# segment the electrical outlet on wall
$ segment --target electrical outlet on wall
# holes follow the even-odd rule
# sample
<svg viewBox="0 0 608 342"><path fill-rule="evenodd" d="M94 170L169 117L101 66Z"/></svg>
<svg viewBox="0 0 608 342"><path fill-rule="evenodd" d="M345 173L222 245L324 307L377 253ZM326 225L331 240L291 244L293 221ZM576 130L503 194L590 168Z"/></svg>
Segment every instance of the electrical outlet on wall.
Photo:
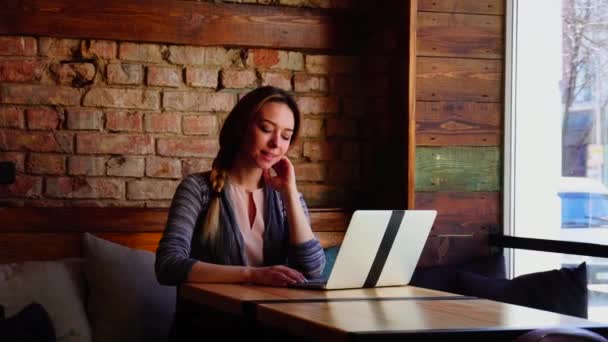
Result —
<svg viewBox="0 0 608 342"><path fill-rule="evenodd" d="M14 163L9 161L4 161L6 162L0 162L0 184L13 184L15 181L15 165Z"/></svg>

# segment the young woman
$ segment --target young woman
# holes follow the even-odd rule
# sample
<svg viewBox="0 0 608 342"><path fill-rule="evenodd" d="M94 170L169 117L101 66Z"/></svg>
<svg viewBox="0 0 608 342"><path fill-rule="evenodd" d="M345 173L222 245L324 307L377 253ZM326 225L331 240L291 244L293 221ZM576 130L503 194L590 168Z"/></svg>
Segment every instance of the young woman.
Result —
<svg viewBox="0 0 608 342"><path fill-rule="evenodd" d="M323 249L311 230L306 204L297 189L294 168L286 155L297 136L300 125L300 113L293 98L279 88L261 87L250 92L241 99L227 117L220 133L220 149L209 172L190 175L181 182L173 198L167 224L157 251L155 267L158 280L161 284L176 286L184 282L249 283L276 286L285 286L321 276L325 263ZM176 323L193 314L194 308L177 299Z"/></svg>

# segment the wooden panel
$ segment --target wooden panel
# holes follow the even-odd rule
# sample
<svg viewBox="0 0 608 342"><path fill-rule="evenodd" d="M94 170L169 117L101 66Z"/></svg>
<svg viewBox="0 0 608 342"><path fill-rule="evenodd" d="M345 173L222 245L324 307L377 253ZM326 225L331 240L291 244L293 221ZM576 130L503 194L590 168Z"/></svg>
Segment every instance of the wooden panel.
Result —
<svg viewBox="0 0 608 342"><path fill-rule="evenodd" d="M496 16L438 13L418 12L417 38L417 56L445 56L475 58L487 58L498 59L503 58L504 51L503 32L503 17Z"/></svg>
<svg viewBox="0 0 608 342"><path fill-rule="evenodd" d="M416 140L417 146L498 146L502 144L502 105L497 103L445 102L416 102L416 129L417 135Z"/></svg>
<svg viewBox="0 0 608 342"><path fill-rule="evenodd" d="M165 226L168 209L133 208L0 208L0 263L27 260L49 260L68 257L82 257L81 241L83 232L88 232L105 239L130 247L155 252ZM353 212L336 209L310 209L314 232L319 238L323 247L329 247L339 244Z"/></svg>
<svg viewBox="0 0 608 342"><path fill-rule="evenodd" d="M433 227L431 234L467 234L474 233L487 234L492 227L496 227L502 222L502 201L500 192L416 192L416 209L433 209L439 211Z"/></svg>
<svg viewBox="0 0 608 342"><path fill-rule="evenodd" d="M3 222L0 232L9 232L37 231L46 232L71 231L80 232L88 231L97 232L110 232L114 231L137 232L163 232L169 209L141 208L42 208L20 207L22 208L0 208L0 222Z"/></svg>
<svg viewBox="0 0 608 342"><path fill-rule="evenodd" d="M499 191L501 187L501 178L502 170L501 159L502 149L494 147L417 147L416 152L416 191Z"/></svg>
<svg viewBox="0 0 608 342"><path fill-rule="evenodd" d="M453 265L460 265L469 262L474 259L491 255L487 234L476 234L468 238L448 236L444 237L438 236L430 236L427 240L417 267L427 267Z"/></svg>
<svg viewBox="0 0 608 342"><path fill-rule="evenodd" d="M353 49L357 27L350 24L354 18L349 11L327 11L288 7L262 6L235 4L219 4L204 2L153 0L148 1L126 0L86 1L73 0L5 0L0 8L0 34L31 35L48 35L56 37L90 38L200 45L219 45L282 48L301 48L339 50Z"/></svg>
<svg viewBox="0 0 608 342"><path fill-rule="evenodd" d="M0 232L53 232L66 231L83 232L87 231L100 232L162 232L165 226L169 209L161 208L96 208L92 207L76 208L10 207L12 208L0 208ZM353 211L347 211L340 209L317 209L311 208L310 213L313 230L318 231L345 231Z"/></svg>
<svg viewBox="0 0 608 342"><path fill-rule="evenodd" d="M59 233L0 233L0 263L33 260L51 260L70 257L82 257L82 237L83 233L75 232L63 232ZM162 233L93 233L98 237L106 239L128 247L155 252Z"/></svg>
<svg viewBox="0 0 608 342"><path fill-rule="evenodd" d="M416 102L416 78L417 72L416 68L417 58L417 14L418 12L417 1L410 1L410 13L409 17L410 21L409 31L408 80L408 118L407 137L408 141L407 150L407 209L415 208L415 152L417 140L416 135L416 114L417 109Z"/></svg>
<svg viewBox="0 0 608 342"><path fill-rule="evenodd" d="M456 13L485 14L503 15L505 11L505 0L426 0L418 0L418 7L419 11L449 12Z"/></svg>
<svg viewBox="0 0 608 342"><path fill-rule="evenodd" d="M417 101L449 101L472 102L502 102L503 94L502 78L503 74L503 63L499 60L454 58L418 57L416 66L417 74Z"/></svg>

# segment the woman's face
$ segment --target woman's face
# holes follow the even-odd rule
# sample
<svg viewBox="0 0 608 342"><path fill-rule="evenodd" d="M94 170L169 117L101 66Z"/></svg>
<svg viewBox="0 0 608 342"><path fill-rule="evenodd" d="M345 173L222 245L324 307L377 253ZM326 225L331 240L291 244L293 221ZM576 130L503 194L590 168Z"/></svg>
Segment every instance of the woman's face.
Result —
<svg viewBox="0 0 608 342"><path fill-rule="evenodd" d="M295 124L294 115L290 108L285 103L273 102L265 103L255 117L253 123L249 126L242 150L244 159L247 164L264 169L268 169L282 158L288 151Z"/></svg>

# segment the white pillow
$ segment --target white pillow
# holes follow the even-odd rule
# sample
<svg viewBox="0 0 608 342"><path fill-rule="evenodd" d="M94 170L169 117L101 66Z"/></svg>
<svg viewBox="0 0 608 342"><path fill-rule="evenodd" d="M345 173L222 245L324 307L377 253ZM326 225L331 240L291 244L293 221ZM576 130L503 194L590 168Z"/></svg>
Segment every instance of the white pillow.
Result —
<svg viewBox="0 0 608 342"><path fill-rule="evenodd" d="M83 263L82 259L73 258L54 261L32 261L0 265L0 304L5 308L5 317L10 317L16 314L29 304L36 301L43 306L48 313L53 324L57 341L62 342L91 342L91 331L84 305L84 277L82 267Z"/></svg>

